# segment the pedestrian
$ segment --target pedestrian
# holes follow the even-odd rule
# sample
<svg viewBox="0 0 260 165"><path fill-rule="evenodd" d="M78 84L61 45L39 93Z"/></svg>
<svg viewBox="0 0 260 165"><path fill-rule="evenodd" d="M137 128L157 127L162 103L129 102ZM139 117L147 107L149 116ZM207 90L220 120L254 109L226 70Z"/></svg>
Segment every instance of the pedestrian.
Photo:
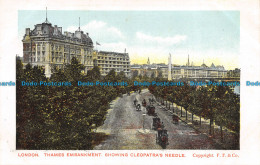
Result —
<svg viewBox="0 0 260 165"><path fill-rule="evenodd" d="M164 129L164 123L162 122L161 124L161 128Z"/></svg>

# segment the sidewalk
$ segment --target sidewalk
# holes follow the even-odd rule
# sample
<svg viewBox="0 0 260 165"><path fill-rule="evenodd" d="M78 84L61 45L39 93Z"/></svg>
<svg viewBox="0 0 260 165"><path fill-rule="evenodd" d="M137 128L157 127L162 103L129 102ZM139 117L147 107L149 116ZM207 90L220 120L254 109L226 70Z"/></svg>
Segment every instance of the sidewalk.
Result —
<svg viewBox="0 0 260 165"><path fill-rule="evenodd" d="M167 108L166 105L166 101L164 101L164 105L160 105L162 104L156 100L158 105L165 110L169 111L172 115L173 113L173 105L174 107L174 113L178 115L180 119L188 125L196 130L201 133L206 135L210 138L216 143L217 143L223 147L223 149L230 150L235 150L240 149L239 140L239 135L235 135L237 134L231 130L228 129L223 126L222 129L223 136L223 140L221 140L221 133L220 126L216 125L213 121L211 133L211 135L209 134L210 120L208 119L201 118L201 126L200 123L200 117L195 115L193 115L193 121L197 121L192 123L192 115L193 114L188 111L187 112L187 121L186 118L186 112L184 108L182 108L182 118L181 115L181 106L177 106L174 102L172 107L172 103L170 103L170 110L169 107L169 102L167 102Z"/></svg>

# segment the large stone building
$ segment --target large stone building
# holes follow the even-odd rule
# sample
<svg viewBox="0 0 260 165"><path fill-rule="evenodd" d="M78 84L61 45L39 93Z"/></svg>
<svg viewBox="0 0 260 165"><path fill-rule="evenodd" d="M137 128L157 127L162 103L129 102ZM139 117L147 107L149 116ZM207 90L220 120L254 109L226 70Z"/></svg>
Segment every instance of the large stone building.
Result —
<svg viewBox="0 0 260 165"><path fill-rule="evenodd" d="M40 24L36 24L33 30L30 30L30 28L26 28L24 37L22 41L23 43L23 61L25 64L29 63L33 65L43 66L45 70L45 74L48 78L56 69L63 69L65 64L70 63L73 57L77 58L85 67L85 73L96 65L100 67L102 75L106 74L113 69L117 72L124 71L127 76L130 72L130 63L128 53L124 53L106 52L102 51L98 52L93 50L94 46L91 38L90 38L88 33L84 33L79 27L75 32L76 33L66 32L62 33L62 27L58 27L57 25L52 26L46 16L46 21Z"/></svg>
<svg viewBox="0 0 260 165"><path fill-rule="evenodd" d="M130 76L130 61L128 53L107 52L103 51L98 51L93 54L96 54L96 59L94 62L100 69L101 75L107 75L109 71L113 69L118 73L123 71L124 72L126 76Z"/></svg>
<svg viewBox="0 0 260 165"><path fill-rule="evenodd" d="M225 70L223 66L216 66L212 63L213 64L209 67L204 64L203 64L200 66L174 66L172 69L172 77L173 79L188 78L223 78L227 77L227 70Z"/></svg>
<svg viewBox="0 0 260 165"><path fill-rule="evenodd" d="M188 78L223 78L227 77L227 70L222 66L216 66L212 63L210 67L209 67L203 63L201 66L194 66L189 64L189 59L187 65L171 65L171 78L177 80L175 79ZM141 65L135 64L131 66L131 69L132 75L138 75L152 77L156 77L169 78L168 73L169 73L169 69L168 65L164 64L147 64Z"/></svg>

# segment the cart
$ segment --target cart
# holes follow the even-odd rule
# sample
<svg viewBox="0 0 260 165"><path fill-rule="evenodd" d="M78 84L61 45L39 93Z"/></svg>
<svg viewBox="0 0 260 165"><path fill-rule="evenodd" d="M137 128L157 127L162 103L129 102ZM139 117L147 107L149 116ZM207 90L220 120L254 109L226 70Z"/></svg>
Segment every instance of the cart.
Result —
<svg viewBox="0 0 260 165"><path fill-rule="evenodd" d="M168 141L168 137L167 130L163 129L159 130L158 131L158 132L156 136L156 143L160 145L163 149L166 149L166 146L169 145Z"/></svg>

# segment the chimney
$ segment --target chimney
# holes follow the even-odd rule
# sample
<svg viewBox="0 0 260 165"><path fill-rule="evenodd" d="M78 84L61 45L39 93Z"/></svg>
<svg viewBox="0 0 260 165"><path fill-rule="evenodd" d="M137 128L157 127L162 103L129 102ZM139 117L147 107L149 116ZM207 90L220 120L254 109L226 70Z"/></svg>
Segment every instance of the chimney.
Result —
<svg viewBox="0 0 260 165"><path fill-rule="evenodd" d="M30 28L26 28L26 35L29 36L30 34Z"/></svg>
<svg viewBox="0 0 260 165"><path fill-rule="evenodd" d="M62 34L62 27L58 27L58 29Z"/></svg>

